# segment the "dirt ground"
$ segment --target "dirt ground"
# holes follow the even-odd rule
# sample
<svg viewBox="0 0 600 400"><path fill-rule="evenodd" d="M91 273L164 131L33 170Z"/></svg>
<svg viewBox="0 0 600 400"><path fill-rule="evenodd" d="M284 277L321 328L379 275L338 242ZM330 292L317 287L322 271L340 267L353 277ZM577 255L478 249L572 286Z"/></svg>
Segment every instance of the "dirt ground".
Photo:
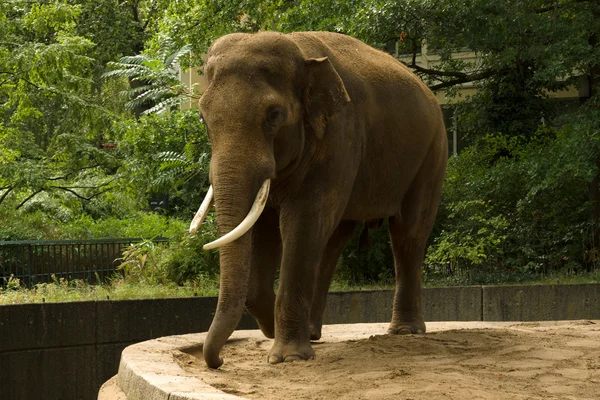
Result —
<svg viewBox="0 0 600 400"><path fill-rule="evenodd" d="M374 335L369 336L367 331L362 332L364 339L346 339L350 337L361 337L361 332L326 330L322 341L312 343L317 355L317 360L270 365L266 363L267 353L272 344L271 340L243 339L227 344L222 353L226 363L217 371L207 369L201 359L185 354L177 360L183 367L211 385L225 392L246 398L278 399L507 399L600 399L600 321L570 321L564 322L517 323L490 324L480 323L429 323L427 334L406 336ZM373 332L373 324L355 325L354 330L369 329ZM377 324L376 331L385 332L385 324Z"/></svg>

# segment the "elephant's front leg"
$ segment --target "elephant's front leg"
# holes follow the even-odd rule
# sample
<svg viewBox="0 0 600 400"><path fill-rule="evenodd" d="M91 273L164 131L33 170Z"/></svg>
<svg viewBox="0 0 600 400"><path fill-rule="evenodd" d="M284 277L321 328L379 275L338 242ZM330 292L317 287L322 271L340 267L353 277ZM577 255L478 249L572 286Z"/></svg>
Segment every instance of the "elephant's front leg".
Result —
<svg viewBox="0 0 600 400"><path fill-rule="evenodd" d="M264 335L269 338L275 338L274 316L275 295L273 287L277 268L281 259L281 240L278 215L274 210L265 209L253 228L251 255L248 290L246 301L246 308L255 319Z"/></svg>
<svg viewBox="0 0 600 400"><path fill-rule="evenodd" d="M309 319L314 290L315 276L322 257L326 242L331 234L331 224L326 222L318 215L309 213L299 215L313 215L309 218L297 218L281 214L281 229L283 245L282 262L280 273L280 278L275 307L275 341L267 360L272 364L288 361L313 359L315 355L310 343Z"/></svg>

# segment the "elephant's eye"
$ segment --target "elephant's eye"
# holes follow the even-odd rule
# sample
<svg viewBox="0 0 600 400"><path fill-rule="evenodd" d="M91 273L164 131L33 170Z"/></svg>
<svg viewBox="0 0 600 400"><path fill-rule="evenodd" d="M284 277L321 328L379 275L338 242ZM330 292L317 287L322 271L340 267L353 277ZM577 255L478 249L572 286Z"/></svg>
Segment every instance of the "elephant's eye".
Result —
<svg viewBox="0 0 600 400"><path fill-rule="evenodd" d="M278 127L283 121L285 117L285 112L282 108L278 107L274 107L270 108L267 114L267 121L266 119L267 124L271 126L272 127Z"/></svg>

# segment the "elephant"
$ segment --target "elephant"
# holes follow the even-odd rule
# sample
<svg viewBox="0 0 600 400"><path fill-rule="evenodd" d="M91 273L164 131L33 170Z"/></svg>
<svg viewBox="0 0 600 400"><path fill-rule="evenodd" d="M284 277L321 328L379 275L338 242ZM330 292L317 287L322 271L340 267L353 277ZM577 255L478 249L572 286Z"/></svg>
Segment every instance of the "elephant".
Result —
<svg viewBox="0 0 600 400"><path fill-rule="evenodd" d="M209 173L210 188L190 226L190 233L195 233L209 209L214 204L219 239L204 246L205 250L220 247L220 288L216 311L203 346L204 359L209 368L219 368L223 362L220 352L240 320L245 306L265 336L275 340L266 360L272 364L288 361L313 359L315 354L310 341L320 339L326 298L335 267L344 247L359 223L371 224L386 219L395 263L396 285L389 334L425 333L422 299L422 265L427 241L436 217L448 157L447 136L441 109L434 95L424 83L397 59L350 36L327 32L299 32L293 33L260 32L228 34L216 40L208 50L204 64L205 89L199 100L200 119L205 125L212 149ZM275 294L274 283L279 268L279 287Z"/></svg>

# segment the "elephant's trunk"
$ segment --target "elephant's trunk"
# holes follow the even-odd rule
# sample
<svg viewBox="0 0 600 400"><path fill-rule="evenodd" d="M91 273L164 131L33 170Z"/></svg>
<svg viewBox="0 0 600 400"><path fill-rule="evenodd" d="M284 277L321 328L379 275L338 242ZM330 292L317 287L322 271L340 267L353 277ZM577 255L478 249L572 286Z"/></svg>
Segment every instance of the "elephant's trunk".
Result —
<svg viewBox="0 0 600 400"><path fill-rule="evenodd" d="M203 352L206 364L211 368L219 368L223 362L219 355L222 347L235 329L241 318L247 294L250 258L252 229L250 225L245 227L249 230L220 248L220 287L218 304L214 318L207 335L203 348ZM257 201L264 207L268 193L258 188L264 180L257 177L262 174L255 174L252 178L244 179L249 176L248 171L232 171L228 168L227 172L221 171L215 175L214 186L217 225L220 237L234 230L245 220L251 209L255 209Z"/></svg>
<svg viewBox="0 0 600 400"><path fill-rule="evenodd" d="M219 298L214 318L207 335L203 348L204 359L209 368L219 368L223 362L219 355L222 348L237 326L241 318L246 298L248 285L249 258L251 238L249 233L220 249L220 260L221 270Z"/></svg>

